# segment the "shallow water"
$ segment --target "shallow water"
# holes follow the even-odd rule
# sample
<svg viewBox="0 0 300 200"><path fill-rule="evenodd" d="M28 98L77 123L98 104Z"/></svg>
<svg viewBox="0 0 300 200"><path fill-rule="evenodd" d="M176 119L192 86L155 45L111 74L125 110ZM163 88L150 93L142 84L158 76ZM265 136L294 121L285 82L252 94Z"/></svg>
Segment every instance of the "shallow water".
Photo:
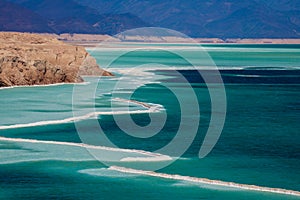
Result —
<svg viewBox="0 0 300 200"><path fill-rule="evenodd" d="M85 77L86 84L73 85L69 84L43 87L19 87L0 90L0 199L36 199L40 198L53 199L57 198L72 199L130 199L134 198L147 199L300 199L296 196L277 194L175 180L120 172L108 168L113 165L137 169L159 168L158 173L195 177L268 187L300 191L300 149L299 144L300 90L299 79L300 48L296 45L205 45L200 53L196 46L192 45L139 45L140 50L133 45L115 46L108 48L89 49L101 64L118 76L110 78L98 78ZM218 75L213 71L207 71L213 67L213 62L220 68L226 91L227 108L225 125L220 138L210 154L201 160L198 155L212 115L211 100L207 86L198 72L208 73L212 77ZM180 159L176 158L182 144L188 143L191 139L192 144L187 146ZM180 140L174 139L181 123L184 128ZM171 142L178 148L171 151L161 150ZM141 128L126 125L130 117ZM195 65L190 65L182 55L188 57ZM211 87L218 88L220 84L211 82ZM197 101L197 109L192 98L193 93ZM200 118L196 113L200 109ZM95 157L103 161L97 161Z"/></svg>

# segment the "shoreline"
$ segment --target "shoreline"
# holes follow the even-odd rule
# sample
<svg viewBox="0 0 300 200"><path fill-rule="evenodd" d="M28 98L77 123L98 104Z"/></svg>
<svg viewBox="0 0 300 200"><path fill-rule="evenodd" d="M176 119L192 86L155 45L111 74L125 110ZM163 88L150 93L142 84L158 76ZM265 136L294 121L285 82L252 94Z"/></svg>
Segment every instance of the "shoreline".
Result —
<svg viewBox="0 0 300 200"><path fill-rule="evenodd" d="M160 44L164 43L173 44L190 44L194 43L205 44L266 44L264 45L272 44L300 44L300 38L229 38L225 39L215 38L187 38L168 36L161 37L159 36L126 36L126 39L122 38L108 35L90 34L62 34L54 36L58 38L57 39L67 43L75 44L81 46L87 46L91 47L103 42L108 43L134 43L132 44L147 43Z"/></svg>
<svg viewBox="0 0 300 200"><path fill-rule="evenodd" d="M225 39L210 37L212 38L188 38L169 36L141 36L139 35L122 37L118 36L113 36L105 34L80 34L76 33L72 34L68 33L57 34L45 33L33 33L35 34L47 37L53 37L60 41L65 42L63 43L74 45L86 47L96 47L99 43L116 44L120 43L127 44L143 44L147 43L158 44L189 44L218 45L229 45L233 44L242 45L259 45L257 44L266 45L279 45L281 44L300 45L300 38L229 38ZM25 32L9 32L12 33L27 33ZM0 32L8 32L6 31L0 31Z"/></svg>
<svg viewBox="0 0 300 200"><path fill-rule="evenodd" d="M266 44L264 45L273 44L291 44L300 45L300 38L230 38L224 39L212 37L202 38L190 37L192 38L186 38L170 36L138 36L140 35L132 36L126 36L126 39L122 38L105 34L82 34L76 33L72 34L66 33L59 34L39 33L35 33L41 35L48 36L52 36L63 42L71 44L76 45L87 47L93 47L97 44L102 42L111 43L129 43L137 44L142 43L140 44L146 43L161 44L165 43L172 44L189 44L193 43L206 44L250 44L248 45L255 44Z"/></svg>
<svg viewBox="0 0 300 200"><path fill-rule="evenodd" d="M287 42L282 42L274 40L272 42L266 43L258 41L248 42L242 42L244 41L238 42L227 42L207 43L195 41L193 42L175 42L177 41L167 42L147 41L112 41L114 42L106 41L78 41L72 40L62 41L64 42L72 45L81 46L87 48L94 48L102 44L107 45L114 44L118 45L119 44L125 44L132 45L137 44L135 45L150 44L160 44L181 45L185 45L183 44L190 45L194 44L197 45L221 45L219 46L225 45L223 46L230 45L250 45L248 46L255 45L275 45L273 46L280 45L300 45L300 40L296 39L298 40L294 40L288 41L290 40L283 40Z"/></svg>
<svg viewBox="0 0 300 200"><path fill-rule="evenodd" d="M189 42L123 42L116 42L96 41L91 42L81 41L62 41L64 42L72 45L81 46L85 48L95 48L102 44L107 45L115 44L117 45L122 44L135 45L152 44L156 45L155 44L159 45L160 44L179 45L212 45L210 46L218 45L222 46L222 45L226 46L227 45L237 45L235 46L242 45L249 45L247 46L256 45L268 45L272 46L281 45L300 45L300 40L299 38L299 43L274 43L249 43L209 43Z"/></svg>

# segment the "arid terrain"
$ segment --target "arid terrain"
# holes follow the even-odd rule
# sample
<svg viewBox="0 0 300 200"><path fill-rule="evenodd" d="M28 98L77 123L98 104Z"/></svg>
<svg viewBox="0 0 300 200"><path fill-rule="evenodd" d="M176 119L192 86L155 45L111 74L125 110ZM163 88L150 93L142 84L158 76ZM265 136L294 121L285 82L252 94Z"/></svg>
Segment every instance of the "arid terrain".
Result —
<svg viewBox="0 0 300 200"><path fill-rule="evenodd" d="M90 56L86 50L82 47L74 46L63 42L50 35L44 35L24 33L6 32L0 32L0 86L31 85L38 85L60 83L74 83L83 81L81 77L82 75L107 76L111 76L112 74L101 69L99 67L94 58Z"/></svg>

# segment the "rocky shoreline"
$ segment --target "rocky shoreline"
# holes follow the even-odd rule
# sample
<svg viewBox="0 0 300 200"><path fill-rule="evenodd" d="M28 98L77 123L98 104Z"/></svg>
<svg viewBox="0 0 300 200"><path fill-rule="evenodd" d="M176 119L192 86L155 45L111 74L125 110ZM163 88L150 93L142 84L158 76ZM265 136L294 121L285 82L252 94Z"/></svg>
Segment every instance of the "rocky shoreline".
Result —
<svg viewBox="0 0 300 200"><path fill-rule="evenodd" d="M55 37L36 34L9 32L0 32L0 87L4 87L24 85L40 85L60 83L78 83L84 80L80 77L85 75L92 76L113 76L113 74L102 69L98 66L95 59L89 55L83 47L75 46L59 41Z"/></svg>

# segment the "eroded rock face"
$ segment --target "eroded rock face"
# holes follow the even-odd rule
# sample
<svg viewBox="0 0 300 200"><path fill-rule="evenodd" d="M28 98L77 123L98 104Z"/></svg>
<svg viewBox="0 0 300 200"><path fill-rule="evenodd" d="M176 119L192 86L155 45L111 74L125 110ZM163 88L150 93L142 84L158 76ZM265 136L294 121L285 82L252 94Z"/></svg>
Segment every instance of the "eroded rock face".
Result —
<svg viewBox="0 0 300 200"><path fill-rule="evenodd" d="M92 56L88 55L87 56L84 60L80 67L79 72L80 75L85 76L113 76L113 74L98 67L96 60Z"/></svg>
<svg viewBox="0 0 300 200"><path fill-rule="evenodd" d="M112 74L104 70L99 68L94 58L89 55L83 47L79 47L66 44L58 40L51 36L44 36L35 34L4 32L0 32L0 87L20 85L38 85L58 83L75 83L84 81L83 80L80 75L101 76L112 76Z"/></svg>

